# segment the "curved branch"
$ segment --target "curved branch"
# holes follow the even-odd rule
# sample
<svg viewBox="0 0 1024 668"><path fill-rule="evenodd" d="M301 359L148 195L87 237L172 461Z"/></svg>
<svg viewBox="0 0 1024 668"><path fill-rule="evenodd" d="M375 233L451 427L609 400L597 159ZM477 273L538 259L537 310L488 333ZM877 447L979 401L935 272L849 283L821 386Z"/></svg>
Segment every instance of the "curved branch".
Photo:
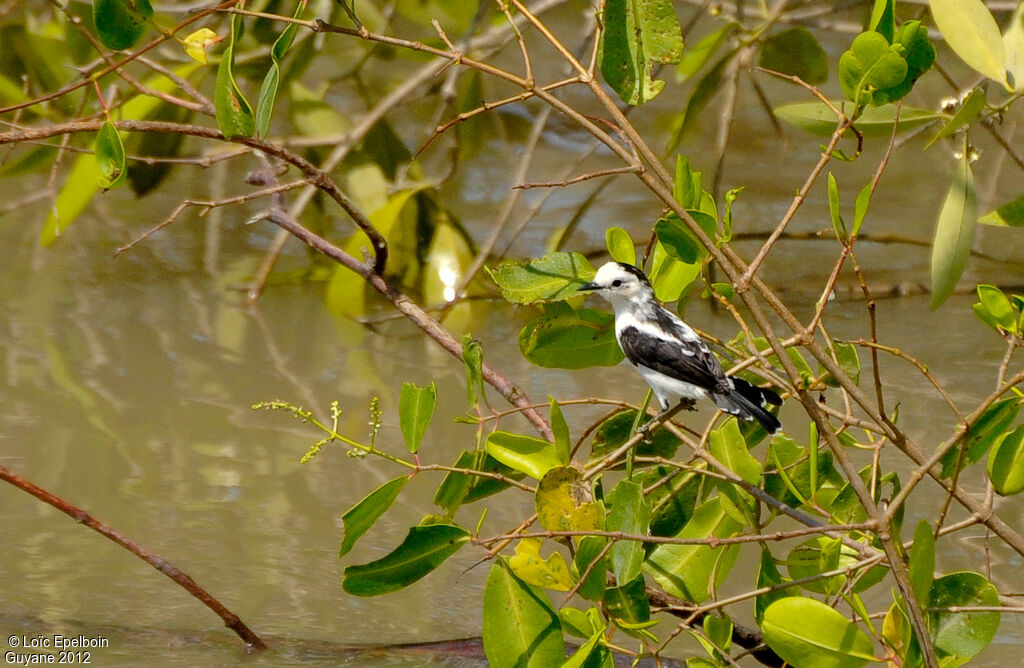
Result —
<svg viewBox="0 0 1024 668"><path fill-rule="evenodd" d="M145 561L179 585L208 607L222 619L227 627L233 630L242 640L255 649L267 649L267 645L237 616L199 585L190 577L165 559L149 551L127 538L111 527L98 520L86 511L77 507L22 478L0 464L0 480L7 482L50 505L111 540Z"/></svg>

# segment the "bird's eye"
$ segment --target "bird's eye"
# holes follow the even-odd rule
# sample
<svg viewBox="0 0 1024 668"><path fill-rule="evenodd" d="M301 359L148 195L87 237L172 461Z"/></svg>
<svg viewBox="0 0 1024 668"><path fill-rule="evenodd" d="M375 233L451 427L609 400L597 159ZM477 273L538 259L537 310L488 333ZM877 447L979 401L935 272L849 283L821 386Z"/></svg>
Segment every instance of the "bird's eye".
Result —
<svg viewBox="0 0 1024 668"><path fill-rule="evenodd" d="M618 287L622 285L622 281L620 279L616 279L611 283L612 287Z"/></svg>

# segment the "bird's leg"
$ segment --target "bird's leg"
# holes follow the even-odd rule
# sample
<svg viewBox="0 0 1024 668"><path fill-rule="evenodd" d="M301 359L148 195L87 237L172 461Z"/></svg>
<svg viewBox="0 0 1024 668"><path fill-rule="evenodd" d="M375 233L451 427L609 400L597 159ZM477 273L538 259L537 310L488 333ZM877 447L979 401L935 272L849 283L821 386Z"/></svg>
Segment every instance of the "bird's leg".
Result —
<svg viewBox="0 0 1024 668"><path fill-rule="evenodd" d="M641 434L644 441L649 442L651 434L655 427L655 425L659 425L681 410L693 411L696 410L696 399L682 398L679 403L666 409L659 413L638 429L637 433Z"/></svg>

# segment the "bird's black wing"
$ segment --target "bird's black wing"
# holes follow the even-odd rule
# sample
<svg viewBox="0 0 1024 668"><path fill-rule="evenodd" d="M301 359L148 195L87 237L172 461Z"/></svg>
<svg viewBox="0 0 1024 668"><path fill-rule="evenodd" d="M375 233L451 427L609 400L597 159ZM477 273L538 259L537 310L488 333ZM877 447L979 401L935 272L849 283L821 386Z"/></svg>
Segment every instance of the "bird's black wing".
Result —
<svg viewBox="0 0 1024 668"><path fill-rule="evenodd" d="M619 337L619 342L627 358L635 365L641 365L675 379L704 388L715 389L727 382L719 363L705 346L700 343L659 337L630 326L623 329Z"/></svg>

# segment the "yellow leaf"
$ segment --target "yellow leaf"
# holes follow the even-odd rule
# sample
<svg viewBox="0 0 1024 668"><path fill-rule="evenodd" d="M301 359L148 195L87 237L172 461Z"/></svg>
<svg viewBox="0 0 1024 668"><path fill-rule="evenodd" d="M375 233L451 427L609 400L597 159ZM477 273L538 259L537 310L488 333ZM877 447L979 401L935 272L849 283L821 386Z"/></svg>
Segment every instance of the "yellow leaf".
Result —
<svg viewBox="0 0 1024 668"><path fill-rule="evenodd" d="M509 561L510 566L517 576L525 582L541 587L558 591L568 591L572 585L568 567L561 553L555 551L548 559L543 559L540 555L540 551L543 541L538 538L528 538L520 541L514 554Z"/></svg>
<svg viewBox="0 0 1024 668"><path fill-rule="evenodd" d="M208 64L207 49L223 39L213 31L208 28L202 28L187 36L182 43L187 54L194 60L204 65Z"/></svg>

